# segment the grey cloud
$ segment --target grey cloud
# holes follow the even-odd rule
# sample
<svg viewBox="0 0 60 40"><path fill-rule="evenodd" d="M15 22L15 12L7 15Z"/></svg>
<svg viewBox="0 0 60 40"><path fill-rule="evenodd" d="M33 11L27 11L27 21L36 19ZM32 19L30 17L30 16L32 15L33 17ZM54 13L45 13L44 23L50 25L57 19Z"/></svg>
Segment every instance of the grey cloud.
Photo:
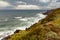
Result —
<svg viewBox="0 0 60 40"><path fill-rule="evenodd" d="M16 5L16 3L14 2L18 1L22 1L27 3L28 4L37 5L42 6L46 6L53 0L49 0L51 1L48 3L43 3L39 1L41 0L3 0L6 1L12 4L12 5Z"/></svg>
<svg viewBox="0 0 60 40"><path fill-rule="evenodd" d="M28 4L37 5L41 6L45 6L46 4L46 6L53 0L49 0L51 1L48 3L43 3L39 1L41 0L4 0L2 1L6 1L12 4L12 5L16 5L16 3L14 2L18 1L22 1L27 3ZM55 1L56 0L54 0L54 1Z"/></svg>
<svg viewBox="0 0 60 40"><path fill-rule="evenodd" d="M11 4L13 6L8 6L3 9L12 9L18 5L24 5L25 2L27 6L28 5L33 5L40 6L42 8L47 8L60 7L60 6L57 5L59 5L60 5L60 3L58 4L56 4L57 6L55 6L54 4L60 1L60 0L50 0L50 2L46 3L40 2L40 0L3 0L1 1L5 1ZM22 3L17 3L21 1L22 1ZM55 3L53 3L54 1ZM56 1L57 2L55 2L55 1ZM51 4L52 4L52 5L51 6ZM50 6L49 7L49 5L50 5Z"/></svg>

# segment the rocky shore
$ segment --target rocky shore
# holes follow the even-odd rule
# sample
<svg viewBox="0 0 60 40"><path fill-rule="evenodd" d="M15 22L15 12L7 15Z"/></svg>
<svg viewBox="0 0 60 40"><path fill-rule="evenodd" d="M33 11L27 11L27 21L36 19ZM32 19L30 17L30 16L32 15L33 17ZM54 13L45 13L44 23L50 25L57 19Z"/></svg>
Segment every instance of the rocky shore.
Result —
<svg viewBox="0 0 60 40"><path fill-rule="evenodd" d="M54 9L47 11L47 12L43 14L47 15L46 14L49 16L45 16L47 17L43 19L38 21L38 22L34 24L28 28L25 29L27 30L16 30L13 35L9 35L9 36L2 39L3 40L60 40L60 8L56 8L58 9Z"/></svg>

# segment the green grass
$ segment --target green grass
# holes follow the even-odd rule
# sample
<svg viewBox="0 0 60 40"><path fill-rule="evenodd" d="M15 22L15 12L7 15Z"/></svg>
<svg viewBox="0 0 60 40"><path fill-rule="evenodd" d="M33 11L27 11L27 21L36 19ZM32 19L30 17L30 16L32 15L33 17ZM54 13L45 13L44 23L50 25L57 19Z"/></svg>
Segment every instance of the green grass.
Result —
<svg viewBox="0 0 60 40"><path fill-rule="evenodd" d="M47 17L43 19L38 21L38 23L36 23L29 28L25 29L27 30L22 30L18 33L16 33L10 36L10 38L6 40L60 40L60 33L59 35L60 31L60 9L59 8L57 9L51 10L51 14L50 11Z"/></svg>

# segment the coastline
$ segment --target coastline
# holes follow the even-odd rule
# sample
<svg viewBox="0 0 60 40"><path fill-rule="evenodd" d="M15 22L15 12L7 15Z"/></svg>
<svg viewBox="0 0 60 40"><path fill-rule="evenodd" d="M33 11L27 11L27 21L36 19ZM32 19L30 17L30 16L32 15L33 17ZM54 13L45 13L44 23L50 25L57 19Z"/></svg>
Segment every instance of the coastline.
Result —
<svg viewBox="0 0 60 40"><path fill-rule="evenodd" d="M27 30L16 30L14 33L14 34L4 38L6 40L37 40L35 39L40 40L47 40L45 39L50 40L60 40L60 17L59 19L60 15L60 8L56 9L54 9L49 11L47 16L46 17L42 19L37 22L36 22L28 28L25 29Z"/></svg>
<svg viewBox="0 0 60 40"><path fill-rule="evenodd" d="M16 32L18 30L23 31L21 30L26 30L26 28L28 29L30 27L36 23L37 23L47 17L47 15L51 14L48 12L53 12L51 11L56 9L52 9L50 10L46 10L48 11L41 13L43 14L39 14L40 17L41 15L41 18L36 20L33 22L32 21L32 25L31 23L28 27L20 27L14 29L11 34L7 35L7 36L2 38L2 40L5 40L7 38L8 40L9 36L10 36L16 33L13 32ZM10 30L9 32L11 32ZM19 18L19 17L18 16L18 18Z"/></svg>
<svg viewBox="0 0 60 40"><path fill-rule="evenodd" d="M19 27L14 29L11 34L9 34L1 39L4 40L9 38L9 37L17 32L18 34L19 30L20 30L20 31L28 29L36 23L37 23L42 20L46 18L48 14L49 15L51 12L52 14L52 10L46 10L48 11L42 14L40 14L38 15L42 17L41 18L36 20L33 22L31 23L33 24L31 24L26 27L25 26L23 27ZM53 10L55 10L54 8ZM11 31L10 30L10 32L11 32Z"/></svg>
<svg viewBox="0 0 60 40"><path fill-rule="evenodd" d="M0 40L2 40L11 35L13 35L16 30L26 30L26 27L19 27L17 28L13 29L15 30L5 32L3 33L1 39ZM46 16L47 15L40 14L39 13L39 17L41 15L41 18L36 20L34 22L33 21L31 25L30 23L27 27L28 28L36 23L40 20L45 18ZM3 36L3 34L4 34L4 35Z"/></svg>

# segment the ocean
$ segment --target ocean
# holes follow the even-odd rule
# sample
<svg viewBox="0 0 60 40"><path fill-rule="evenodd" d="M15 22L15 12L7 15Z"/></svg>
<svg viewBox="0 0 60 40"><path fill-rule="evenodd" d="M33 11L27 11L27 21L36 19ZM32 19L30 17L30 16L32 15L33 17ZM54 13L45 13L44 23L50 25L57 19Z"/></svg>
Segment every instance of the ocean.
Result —
<svg viewBox="0 0 60 40"><path fill-rule="evenodd" d="M47 16L42 14L47 11L45 10L0 10L0 40L5 37L14 33L14 31L18 29L21 30L25 30L25 28L27 28L34 24L35 22L39 22L37 21L46 17Z"/></svg>

